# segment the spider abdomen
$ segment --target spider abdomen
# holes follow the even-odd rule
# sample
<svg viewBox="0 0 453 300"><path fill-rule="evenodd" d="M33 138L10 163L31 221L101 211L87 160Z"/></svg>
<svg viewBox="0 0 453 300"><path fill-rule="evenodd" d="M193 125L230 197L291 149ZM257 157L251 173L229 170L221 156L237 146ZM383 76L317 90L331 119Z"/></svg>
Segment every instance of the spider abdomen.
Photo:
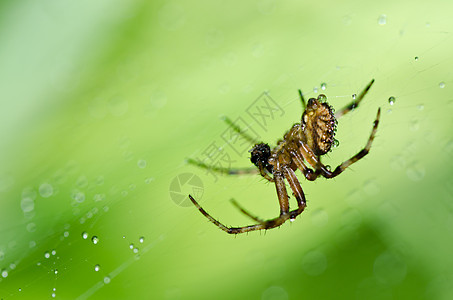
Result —
<svg viewBox="0 0 453 300"><path fill-rule="evenodd" d="M334 136L337 122L332 108L325 102L317 101L321 99L325 99L325 95L320 95L317 100L313 98L308 101L308 105L302 119L303 125L303 131L307 144L317 156L323 155L329 152L335 140Z"/></svg>

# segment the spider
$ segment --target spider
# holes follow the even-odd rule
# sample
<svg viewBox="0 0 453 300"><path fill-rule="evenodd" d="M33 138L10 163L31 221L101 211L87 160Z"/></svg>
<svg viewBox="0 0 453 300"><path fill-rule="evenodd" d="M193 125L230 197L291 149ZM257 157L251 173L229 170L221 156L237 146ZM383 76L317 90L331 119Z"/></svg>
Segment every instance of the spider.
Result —
<svg viewBox="0 0 453 300"><path fill-rule="evenodd" d="M240 211L256 222L257 224L240 227L228 227L221 223L204 210L193 197L189 195L190 200L207 219L222 230L230 234L236 234L259 230L265 230L279 227L288 220L292 221L303 212L306 206L306 199L300 183L296 176L295 171L299 168L306 179L313 182L320 176L327 178L333 178L339 175L352 164L366 156L369 152L377 130L380 116L380 107L377 111L372 130L365 147L355 155L338 166L333 171L321 162L321 157L330 151L332 146L337 142L334 137L337 123L337 119L356 108L374 83L374 78L369 83L354 101L335 113L332 107L326 102L327 97L321 93L317 98L310 98L306 104L301 90L298 91L304 112L299 123L295 123L272 150L267 143L257 142L251 150L251 162L258 168L250 169L235 169L212 167L200 162L191 159L187 162L203 168L230 175L259 173L264 179L275 184L280 208L280 213L278 217L267 220L263 220L253 215L243 208L235 200L231 201ZM285 178L298 204L298 209L290 210L288 199L288 193L285 186ZM225 121L237 132L250 142L255 142L252 138L226 118Z"/></svg>

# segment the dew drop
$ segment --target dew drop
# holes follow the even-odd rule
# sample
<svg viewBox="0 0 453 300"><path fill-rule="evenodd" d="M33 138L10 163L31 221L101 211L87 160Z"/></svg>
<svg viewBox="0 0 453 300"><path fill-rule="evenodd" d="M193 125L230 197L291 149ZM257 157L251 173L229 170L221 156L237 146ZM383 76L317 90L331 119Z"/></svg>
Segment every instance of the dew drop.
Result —
<svg viewBox="0 0 453 300"><path fill-rule="evenodd" d="M317 276L323 274L327 267L327 259L325 255L321 252L316 250L306 253L302 261L302 268L306 274L310 275L311 276Z"/></svg>
<svg viewBox="0 0 453 300"><path fill-rule="evenodd" d="M311 212L311 221L313 225L321 227L327 225L328 221L328 214L324 209L320 208L319 208Z"/></svg>
<svg viewBox="0 0 453 300"><path fill-rule="evenodd" d="M105 200L105 194L95 194L94 197L94 201L97 202Z"/></svg>
<svg viewBox="0 0 453 300"><path fill-rule="evenodd" d="M415 56L415 61L418 61L419 59L419 57L417 56Z"/></svg>
<svg viewBox="0 0 453 300"><path fill-rule="evenodd" d="M134 253L138 253L139 251L139 250L136 246L133 250Z"/></svg>
<svg viewBox="0 0 453 300"><path fill-rule="evenodd" d="M139 242L142 243L144 242L144 237L143 236L139 238Z"/></svg>
<svg viewBox="0 0 453 300"><path fill-rule="evenodd" d="M109 284L111 281L110 277L109 276L105 276L107 277L104 277L104 282L105 284Z"/></svg>
<svg viewBox="0 0 453 300"><path fill-rule="evenodd" d="M30 212L34 210L34 201L33 199L29 197L26 197L21 200L21 208L24 213Z"/></svg>
<svg viewBox="0 0 453 300"><path fill-rule="evenodd" d="M67 231L65 231L63 235L65 238L69 236L69 232Z"/></svg>
<svg viewBox="0 0 453 300"><path fill-rule="evenodd" d="M35 232L36 230L36 224L32 222L28 224L27 224L26 228L28 232Z"/></svg>
<svg viewBox="0 0 453 300"><path fill-rule="evenodd" d="M141 159L139 160L138 160L137 164L139 168L145 168L147 164L146 160Z"/></svg>
<svg viewBox="0 0 453 300"><path fill-rule="evenodd" d="M357 94L353 94L352 97L353 101L354 100L357 98Z"/></svg>
<svg viewBox="0 0 453 300"><path fill-rule="evenodd" d="M364 182L363 187L364 192L368 195L372 196L377 195L380 191L379 185L377 184L376 180L372 179L371 179Z"/></svg>
<svg viewBox="0 0 453 300"><path fill-rule="evenodd" d="M54 272L55 275L59 274L58 273L58 269L55 269Z"/></svg>
<svg viewBox="0 0 453 300"><path fill-rule="evenodd" d="M82 232L82 237L83 239L87 239L88 237L88 233L86 232Z"/></svg>
<svg viewBox="0 0 453 300"><path fill-rule="evenodd" d="M387 22L387 16L384 14L383 14L379 16L378 20L378 24L381 25L385 25Z"/></svg>
<svg viewBox="0 0 453 300"><path fill-rule="evenodd" d="M98 244L99 240L100 239L96 236L93 236L91 240L93 243L94 244Z"/></svg>
<svg viewBox="0 0 453 300"><path fill-rule="evenodd" d="M327 96L323 94L321 94L318 96L318 100L321 102L326 102L327 100Z"/></svg>
<svg viewBox="0 0 453 300"><path fill-rule="evenodd" d="M393 105L394 104L396 100L395 97L391 96L392 97L389 97L388 101L390 105Z"/></svg>
<svg viewBox="0 0 453 300"><path fill-rule="evenodd" d="M327 86L327 84L325 83L321 83L321 88L322 90L326 90Z"/></svg>
<svg viewBox="0 0 453 300"><path fill-rule="evenodd" d="M336 139L334 139L333 144L334 149L335 148L339 147L340 142Z"/></svg>
<svg viewBox="0 0 453 300"><path fill-rule="evenodd" d="M130 249L132 250L134 248L134 244L132 242L129 246Z"/></svg>
<svg viewBox="0 0 453 300"><path fill-rule="evenodd" d="M424 177L426 172L424 167L418 163L414 163L406 170L406 174L410 180L417 182L417 181L421 181Z"/></svg>
<svg viewBox="0 0 453 300"><path fill-rule="evenodd" d="M50 253L49 252L45 252L44 255L45 258L50 258Z"/></svg>
<svg viewBox="0 0 453 300"><path fill-rule="evenodd" d="M444 88L445 87L445 83L444 82L440 82L439 85L440 88Z"/></svg>
<svg viewBox="0 0 453 300"><path fill-rule="evenodd" d="M394 285L401 283L405 279L407 272L407 268L406 264L403 259L396 254L386 251L377 257L374 262L373 271L374 275L376 279L385 284Z"/></svg>
<svg viewBox="0 0 453 300"><path fill-rule="evenodd" d="M6 278L8 275L8 271L5 269L4 268L1 272L1 276L4 278Z"/></svg>
<svg viewBox="0 0 453 300"><path fill-rule="evenodd" d="M85 194L83 192L76 190L75 189L72 193L71 197L78 203L81 203L85 201Z"/></svg>
<svg viewBox="0 0 453 300"><path fill-rule="evenodd" d="M44 183L40 185L39 189L39 193L43 198L47 198L51 196L53 193L53 186L47 183Z"/></svg>
<svg viewBox="0 0 453 300"><path fill-rule="evenodd" d="M94 268L94 269L97 273L100 269L100 265L98 264L96 264Z"/></svg>
<svg viewBox="0 0 453 300"><path fill-rule="evenodd" d="M410 129L411 131L415 131L419 130L420 127L419 122L417 119L413 119L410 124Z"/></svg>
<svg viewBox="0 0 453 300"><path fill-rule="evenodd" d="M53 299L54 298L56 297L56 293L52 293L51 295Z"/></svg>
<svg viewBox="0 0 453 300"><path fill-rule="evenodd" d="M56 251L54 248L51 252L51 253L53 256L56 255Z"/></svg>

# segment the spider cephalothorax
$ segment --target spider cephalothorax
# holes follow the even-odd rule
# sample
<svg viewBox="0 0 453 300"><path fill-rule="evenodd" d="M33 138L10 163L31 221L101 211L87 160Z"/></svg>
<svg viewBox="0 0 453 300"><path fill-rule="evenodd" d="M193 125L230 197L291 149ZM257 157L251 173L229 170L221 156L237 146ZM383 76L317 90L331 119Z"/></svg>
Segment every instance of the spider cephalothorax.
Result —
<svg viewBox="0 0 453 300"><path fill-rule="evenodd" d="M331 147L335 140L334 135L335 135L337 122L333 109L326 101L327 97L322 94L316 99L311 97L308 101L307 106L302 116L302 130L307 146L313 151L315 155L323 155L330 151Z"/></svg>
<svg viewBox="0 0 453 300"><path fill-rule="evenodd" d="M269 157L270 159L271 153L270 147L268 144L262 143L258 143L260 144L255 144L255 146L250 150L251 154L251 161L255 166L260 167L260 165L266 169L270 172L272 172L272 165L268 163Z"/></svg>
<svg viewBox="0 0 453 300"><path fill-rule="evenodd" d="M295 171L300 170L306 179L310 181L316 180L320 176L327 178L333 178L339 175L348 167L368 154L376 133L380 116L380 108L373 124L372 132L365 147L355 155L342 163L332 170L321 162L321 156L327 153L335 143L334 137L338 118L356 108L374 82L373 79L354 101L336 113L334 113L333 109L326 101L327 97L321 94L316 98L310 98L306 106L301 90L299 92L302 104L305 109L303 113L301 122L295 124L285 134L282 140L278 141L276 146L271 149L268 144L256 141L227 118L225 120L232 128L247 140L255 144L251 151L251 162L258 168L252 169L234 169L211 166L190 159L189 162L210 170L231 175L250 173L259 173L264 179L275 184L280 208L280 213L278 217L267 220L263 220L251 214L233 200L233 204L238 207L240 211L255 221L257 224L240 227L229 227L221 223L204 210L190 194L190 199L200 212L214 224L227 233L235 234L258 230L276 228L290 219L293 220L304 211L306 204L305 196ZM288 193L286 189L285 180L288 184L297 203L298 208L290 210Z"/></svg>

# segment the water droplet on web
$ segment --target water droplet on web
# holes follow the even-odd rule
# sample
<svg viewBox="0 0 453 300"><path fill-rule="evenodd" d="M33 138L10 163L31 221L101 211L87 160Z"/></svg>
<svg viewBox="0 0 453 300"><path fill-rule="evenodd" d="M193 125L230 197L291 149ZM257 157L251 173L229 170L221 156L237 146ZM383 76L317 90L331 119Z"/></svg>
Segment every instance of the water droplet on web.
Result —
<svg viewBox="0 0 453 300"><path fill-rule="evenodd" d="M136 246L133 250L134 253L138 253L139 251L139 250Z"/></svg>
<svg viewBox="0 0 453 300"><path fill-rule="evenodd" d="M318 96L318 100L321 102L326 102L327 100L327 96L323 94L321 94Z"/></svg>
<svg viewBox="0 0 453 300"><path fill-rule="evenodd" d="M411 131L415 131L419 130L420 127L419 122L417 119L412 119L410 125L410 129Z"/></svg>
<svg viewBox="0 0 453 300"><path fill-rule="evenodd" d="M385 284L394 285L401 283L405 279L407 272L407 268L406 264L402 258L398 255L388 251L386 251L377 257L374 262L373 271L374 275L376 279Z"/></svg>
<svg viewBox="0 0 453 300"><path fill-rule="evenodd" d="M56 251L54 248L51 252L51 253L53 256L56 255Z"/></svg>
<svg viewBox="0 0 453 300"><path fill-rule="evenodd" d="M321 252L316 250L306 253L302 260L302 268L306 274L310 275L311 276L317 276L323 274L327 267L327 259L325 255Z"/></svg>
<svg viewBox="0 0 453 300"><path fill-rule="evenodd" d="M318 88L316 87L313 88L314 93L318 93Z"/></svg>
<svg viewBox="0 0 453 300"><path fill-rule="evenodd" d="M96 264L94 268L94 269L97 273L100 269L100 265L98 264Z"/></svg>
<svg viewBox="0 0 453 300"><path fill-rule="evenodd" d="M104 277L104 282L105 284L109 284L111 281L110 277L109 276L105 276L107 277Z"/></svg>
<svg viewBox="0 0 453 300"><path fill-rule="evenodd" d="M139 160L138 160L137 164L139 168L145 168L147 164L146 160L141 159Z"/></svg>
<svg viewBox="0 0 453 300"><path fill-rule="evenodd" d="M412 165L411 163L406 171L406 175L409 176L407 177L413 181L421 181L424 177L426 172L424 167L418 163L413 163Z"/></svg>
<svg viewBox="0 0 453 300"><path fill-rule="evenodd" d="M21 200L21 208L24 213L30 212L34 210L34 200L32 198L26 197Z"/></svg>
<svg viewBox="0 0 453 300"><path fill-rule="evenodd" d="M51 196L53 193L53 186L47 183L44 183L40 185L39 189L39 193L43 198L47 198Z"/></svg>
<svg viewBox="0 0 453 300"><path fill-rule="evenodd" d="M325 83L321 83L321 88L322 90L326 90L327 86L327 84Z"/></svg>
<svg viewBox="0 0 453 300"><path fill-rule="evenodd" d="M144 237L140 237L139 240L140 243L143 243L144 241Z"/></svg>
<svg viewBox="0 0 453 300"><path fill-rule="evenodd" d="M384 14L383 14L379 16L378 20L378 24L381 25L385 25L387 22L387 16Z"/></svg>
<svg viewBox="0 0 453 300"><path fill-rule="evenodd" d="M331 171L331 166L329 165L325 165L325 168L329 171Z"/></svg>
<svg viewBox="0 0 453 300"><path fill-rule="evenodd" d="M273 285L273 286L268 287L267 289L263 291L261 296L260 299L265 300L285 300L289 299L288 292L282 287ZM177 293L173 292L174 293L176 297L173 298L182 298L178 295L181 293Z"/></svg>
<svg viewBox="0 0 453 300"><path fill-rule="evenodd" d="M388 101L390 105L393 105L394 104L396 100L395 97L391 96L392 97L389 97Z"/></svg>
<svg viewBox="0 0 453 300"><path fill-rule="evenodd" d="M91 240L93 243L94 244L98 244L99 240L100 239L96 236L93 236Z"/></svg>
<svg viewBox="0 0 453 300"><path fill-rule="evenodd" d="M1 272L1 276L4 278L6 278L8 275L8 271L5 269L4 268Z"/></svg>
<svg viewBox="0 0 453 300"><path fill-rule="evenodd" d="M418 61L419 59L419 57L417 56L415 56L415 61Z"/></svg>
<svg viewBox="0 0 453 300"><path fill-rule="evenodd" d="M340 140L334 139L333 143L333 147L335 148L339 147L340 142L338 141Z"/></svg>
<svg viewBox="0 0 453 300"><path fill-rule="evenodd" d="M45 258L50 258L50 253L49 252L45 252L44 255Z"/></svg>
<svg viewBox="0 0 453 300"><path fill-rule="evenodd" d="M320 208L318 208L311 213L311 221L313 225L321 227L325 226L328 222L328 214L324 209Z"/></svg>
<svg viewBox="0 0 453 300"><path fill-rule="evenodd" d="M363 185L363 189L365 193L371 196L376 195L380 192L380 189L378 185L374 179L373 179L366 181Z"/></svg>
<svg viewBox="0 0 453 300"><path fill-rule="evenodd" d="M132 242L129 246L130 249L132 250L134 248L134 244Z"/></svg>
<svg viewBox="0 0 453 300"><path fill-rule="evenodd" d="M86 232L82 232L82 237L83 239L87 239L88 237L88 233Z"/></svg>
<svg viewBox="0 0 453 300"><path fill-rule="evenodd" d="M445 83L444 82L440 82L439 85L440 88L444 88L445 87Z"/></svg>
<svg viewBox="0 0 453 300"><path fill-rule="evenodd" d="M406 159L405 156L399 155L395 155L390 161L390 165L392 169L399 171L399 170L403 170L407 165Z"/></svg>
<svg viewBox="0 0 453 300"><path fill-rule="evenodd" d="M59 274L58 273L58 269L55 269L54 272L55 275Z"/></svg>
<svg viewBox="0 0 453 300"><path fill-rule="evenodd" d="M352 94L352 98L354 101L357 97L357 94Z"/></svg>

